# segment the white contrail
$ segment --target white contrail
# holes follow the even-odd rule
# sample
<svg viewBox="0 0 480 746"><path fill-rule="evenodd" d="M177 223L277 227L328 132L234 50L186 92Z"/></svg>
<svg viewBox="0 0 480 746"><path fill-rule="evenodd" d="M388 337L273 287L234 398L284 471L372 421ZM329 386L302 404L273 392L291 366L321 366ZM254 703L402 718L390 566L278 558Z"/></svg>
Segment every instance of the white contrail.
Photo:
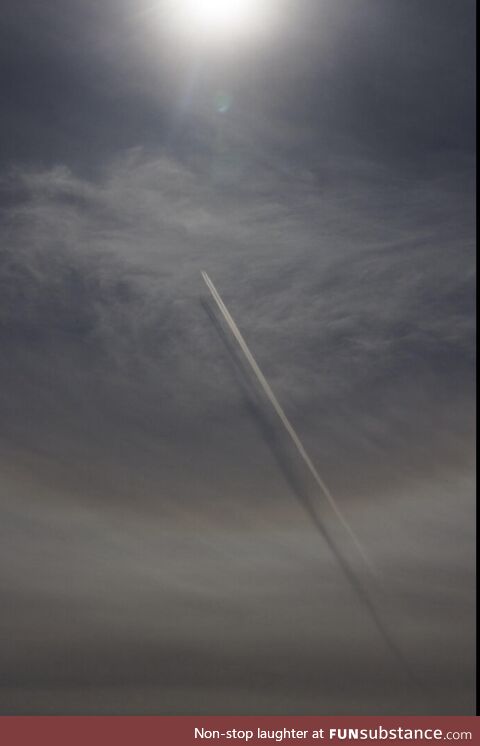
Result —
<svg viewBox="0 0 480 746"><path fill-rule="evenodd" d="M237 341L261 386L285 428L300 455L337 518L348 533L367 567L373 572L371 563L353 530L341 512L332 494L318 472L296 432L285 413L253 356L237 326L205 270L201 272L202 276L226 322Z"/></svg>

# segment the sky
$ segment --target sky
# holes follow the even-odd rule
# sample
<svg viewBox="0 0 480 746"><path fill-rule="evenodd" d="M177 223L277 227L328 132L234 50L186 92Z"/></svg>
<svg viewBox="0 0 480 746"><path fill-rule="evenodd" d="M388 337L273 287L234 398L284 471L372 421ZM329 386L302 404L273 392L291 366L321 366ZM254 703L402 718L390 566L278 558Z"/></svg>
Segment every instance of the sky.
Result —
<svg viewBox="0 0 480 746"><path fill-rule="evenodd" d="M2 12L0 67L3 107L0 123L0 597L0 714L473 714L474 710L474 77L474 1L458 0L258 0L258 16L244 26L205 31L198 15L166 0L6 0ZM366 579L351 545L325 507L325 498L311 481L209 299L200 271L208 272L315 465L375 567L375 582ZM399 656L393 655L344 565L365 585Z"/></svg>

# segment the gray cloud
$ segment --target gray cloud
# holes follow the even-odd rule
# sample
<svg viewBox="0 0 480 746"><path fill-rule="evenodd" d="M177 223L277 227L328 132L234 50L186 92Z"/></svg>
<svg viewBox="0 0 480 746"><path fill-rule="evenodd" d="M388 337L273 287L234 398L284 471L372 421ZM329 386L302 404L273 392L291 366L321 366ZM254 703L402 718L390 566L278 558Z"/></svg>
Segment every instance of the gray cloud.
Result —
<svg viewBox="0 0 480 746"><path fill-rule="evenodd" d="M73 1L53 11L30 8L39 18L31 55L46 54L36 78L61 85L50 68L64 62L65 84L78 80L76 105L61 86L55 95L57 125L33 102L22 115L23 70L13 49L9 56L19 81L8 112L21 126L1 183L0 344L2 592L0 708L4 712L419 712L472 712L473 627L473 218L467 1L452 28L452 3L425 3L425 18L414 3L366 3L363 13L336 4L296 4L296 26L279 29L276 45L226 63L219 83L230 82L234 105L225 115L214 111L215 59L204 60L187 101L185 94L193 61L166 44L155 75L155 31L129 4L80 6ZM380 613L421 681L421 689L409 690L301 505L306 494L322 507L207 309L201 270L208 270L315 461L380 571ZM5 14L12 39L33 38L23 18L11 9ZM107 144L117 119L116 94L128 118ZM75 34L91 43L88 60Z"/></svg>

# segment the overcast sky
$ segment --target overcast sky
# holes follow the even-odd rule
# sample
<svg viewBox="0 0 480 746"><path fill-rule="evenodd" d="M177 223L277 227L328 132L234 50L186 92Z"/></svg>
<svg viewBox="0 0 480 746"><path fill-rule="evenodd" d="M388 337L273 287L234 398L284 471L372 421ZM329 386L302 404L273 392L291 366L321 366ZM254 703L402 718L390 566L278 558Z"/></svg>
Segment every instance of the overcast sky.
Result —
<svg viewBox="0 0 480 746"><path fill-rule="evenodd" d="M5 713L469 714L473 712L474 602L473 404L474 256L474 1L463 0L272 0L249 29L200 38L192 18L178 18L167 0L6 0L2 9L0 64L3 109L0 121L0 459L0 712ZM209 302L200 271L208 271L325 481L377 569L381 617L416 678L412 687L306 511L305 498L322 514L322 495L312 488L263 399L257 395ZM339 545L353 563L344 536Z"/></svg>

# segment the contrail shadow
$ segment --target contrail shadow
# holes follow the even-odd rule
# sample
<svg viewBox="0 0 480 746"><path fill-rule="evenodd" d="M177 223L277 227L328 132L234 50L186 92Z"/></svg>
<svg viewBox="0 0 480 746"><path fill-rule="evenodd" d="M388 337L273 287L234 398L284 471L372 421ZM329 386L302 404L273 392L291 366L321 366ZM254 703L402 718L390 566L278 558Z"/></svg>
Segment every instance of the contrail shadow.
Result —
<svg viewBox="0 0 480 746"><path fill-rule="evenodd" d="M243 396L243 403L255 422L262 438L268 447L286 482L319 535L325 542L336 560L341 571L360 603L366 611L393 658L400 665L408 684L419 684L409 664L381 617L365 584L350 566L348 561L327 531L309 498L307 481L303 470L284 433L265 406L265 398L254 383L251 375L218 317L211 302L202 298L200 302L226 350L229 366Z"/></svg>

